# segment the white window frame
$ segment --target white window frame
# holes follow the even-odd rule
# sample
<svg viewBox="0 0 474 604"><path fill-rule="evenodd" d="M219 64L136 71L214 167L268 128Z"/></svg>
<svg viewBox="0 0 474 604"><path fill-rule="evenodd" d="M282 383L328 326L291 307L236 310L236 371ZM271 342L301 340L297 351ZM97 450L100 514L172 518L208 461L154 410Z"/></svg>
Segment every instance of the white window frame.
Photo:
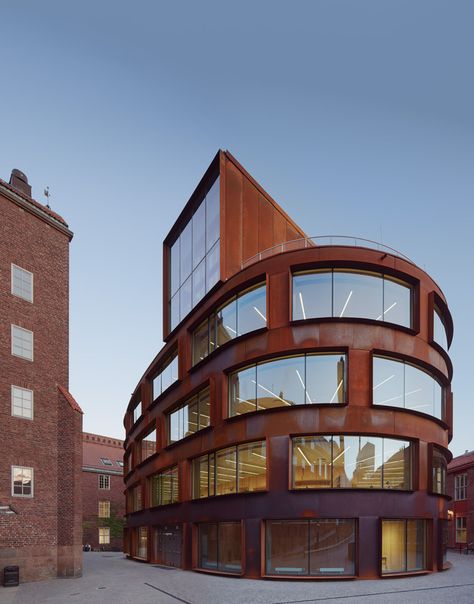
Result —
<svg viewBox="0 0 474 604"><path fill-rule="evenodd" d="M467 518L464 516L457 516L455 520L456 524L455 525L455 543L467 543ZM463 532L464 536L464 541L459 541L458 539Z"/></svg>
<svg viewBox="0 0 474 604"><path fill-rule="evenodd" d="M101 490L110 490L110 475L106 474L99 474L98 481L98 488ZM108 486L101 486L101 479L105 479L102 481Z"/></svg>
<svg viewBox="0 0 474 604"><path fill-rule="evenodd" d="M33 331L24 328L14 324L11 324L11 352L12 356L13 356L27 360L32 361L34 360L34 335ZM23 354L18 354L14 352L14 345L15 331L20 329L20 331L31 335L31 356L27 356Z"/></svg>
<svg viewBox="0 0 474 604"><path fill-rule="evenodd" d="M454 486L455 484L454 493L454 500L457 501L467 500L467 473L459 473L454 476Z"/></svg>
<svg viewBox="0 0 474 604"><path fill-rule="evenodd" d="M111 509L110 506L110 501L108 500L99 500L98 505L98 518L106 518L104 519L110 518Z"/></svg>
<svg viewBox="0 0 474 604"><path fill-rule="evenodd" d="M110 527L99 527L98 530L98 537L99 545L109 545L110 543Z"/></svg>
<svg viewBox="0 0 474 604"><path fill-rule="evenodd" d="M22 299L27 301L33 304L34 292L33 273L11 262L11 294ZM23 295L17 291L15 291L14 282L14 273L16 269L22 273L30 274L31 280L31 298Z"/></svg>
<svg viewBox="0 0 474 604"><path fill-rule="evenodd" d="M11 385L11 413L13 417L15 417L24 419L33 420L34 416L34 391L30 389L25 388L14 385ZM21 393L30 393L31 397L31 414L25 414L24 410L23 401L23 395L21 396L22 402L21 407L22 411L21 415L15 412L15 407L19 407L15 403L15 391L21 391Z"/></svg>
<svg viewBox="0 0 474 604"><path fill-rule="evenodd" d="M11 465L11 497L28 498L34 498L34 468L30 467ZM15 469L26 470L31 470L31 494L20 494L14 493L14 479Z"/></svg>

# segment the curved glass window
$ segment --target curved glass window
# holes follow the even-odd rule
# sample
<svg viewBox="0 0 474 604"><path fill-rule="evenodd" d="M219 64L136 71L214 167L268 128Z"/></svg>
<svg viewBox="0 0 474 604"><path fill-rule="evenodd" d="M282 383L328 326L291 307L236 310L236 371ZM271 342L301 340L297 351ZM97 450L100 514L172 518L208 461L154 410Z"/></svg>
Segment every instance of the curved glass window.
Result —
<svg viewBox="0 0 474 604"><path fill-rule="evenodd" d="M198 525L198 536L199 548L198 565L200 569L215 570L230 573L240 573L242 570L242 551L241 540L242 530L240 522L221 522L219 523L202 523Z"/></svg>
<svg viewBox="0 0 474 604"><path fill-rule="evenodd" d="M413 572L426 569L426 520L382 520L382 558L381 563L383 575L394 573Z"/></svg>
<svg viewBox="0 0 474 604"><path fill-rule="evenodd" d="M177 502L179 499L178 466L176 465L169 469L154 475L150 479L150 506L153 507Z"/></svg>
<svg viewBox="0 0 474 604"><path fill-rule="evenodd" d="M405 362L383 357L373 356L373 404L393 406L419 411L433 416L439 419L443 419L443 390L438 381L425 371Z"/></svg>
<svg viewBox="0 0 474 604"><path fill-rule="evenodd" d="M274 407L321 403L345 403L345 375L346 357L337 352L331 354L311 354L281 358L256 364L231 374L229 378L229 392L230 404L229 415L233 416L255 411L260 411Z"/></svg>
<svg viewBox="0 0 474 604"><path fill-rule="evenodd" d="M292 320L299 320L315 318L337 317L341 318L348 317L363 318L393 323L408 327L412 327L412 288L406 283L383 274L379 273L334 269L329 271L325 270L297 274L293 275L293 287Z"/></svg>
<svg viewBox="0 0 474 604"><path fill-rule="evenodd" d="M172 358L168 360L166 364L162 368L155 376L152 381L152 400L155 400L159 396L177 380L178 380L178 354L176 353Z"/></svg>
<svg viewBox="0 0 474 604"><path fill-rule="evenodd" d="M212 185L204 198L170 249L170 289L169 293L170 315L170 327L171 331L177 325L217 282L219 278L219 242L220 238L219 221L219 177Z"/></svg>
<svg viewBox="0 0 474 604"><path fill-rule="evenodd" d="M448 344L446 330L441 314L436 305L433 310L433 338L435 342L441 346L444 350L448 351Z"/></svg>
<svg viewBox="0 0 474 604"><path fill-rule="evenodd" d="M351 519L324 519L310 520L300 519L298 520L288 520L266 521L265 526L266 548L266 575L328 576L355 575L355 521Z"/></svg>
<svg viewBox="0 0 474 604"><path fill-rule="evenodd" d="M408 441L367 436L329 435L315 435L292 438L292 488L300 489L329 488L368 488L410 490L412 470L412 444Z"/></svg>
<svg viewBox="0 0 474 604"><path fill-rule="evenodd" d="M434 447L432 453L432 493L447 495L446 488L447 464L446 459L442 451Z"/></svg>
<svg viewBox="0 0 474 604"><path fill-rule="evenodd" d="M209 353L230 340L249 332L266 327L267 323L266 314L266 285L259 285L243 292L234 297L210 316L196 328L193 334L193 365L207 357Z"/></svg>
<svg viewBox="0 0 474 604"><path fill-rule="evenodd" d="M168 444L178 441L210 425L210 399L209 388L206 388L193 397L180 407L168 415Z"/></svg>
<svg viewBox="0 0 474 604"><path fill-rule="evenodd" d="M193 479L192 492L193 499L203 498L208 496L258 491L266 489L266 445L265 440L241 445L230 447L193 459L192 464L192 475Z"/></svg>

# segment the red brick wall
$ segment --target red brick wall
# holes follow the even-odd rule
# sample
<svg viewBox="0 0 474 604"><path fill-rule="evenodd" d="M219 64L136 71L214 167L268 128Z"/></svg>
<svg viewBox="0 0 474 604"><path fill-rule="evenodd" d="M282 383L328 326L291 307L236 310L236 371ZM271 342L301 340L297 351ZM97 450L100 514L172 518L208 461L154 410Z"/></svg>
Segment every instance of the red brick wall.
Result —
<svg viewBox="0 0 474 604"><path fill-rule="evenodd" d="M19 564L21 580L33 580L56 576L58 571L58 544L72 545L75 534L58 533L58 515L71 514L66 507L71 503L77 504L78 493L58 510L58 485L62 487L66 475L70 489L72 479L69 452L65 463L58 452L58 444L67 447L70 437L81 428L82 415L75 411L59 410L57 384L68 387L68 332L69 276L68 257L69 237L38 217L17 206L0 192L0 367L0 422L1 428L0 505L12 505L17 515L0 515L0 573L5 565ZM11 295L11 262L34 273L34 298L32 303ZM34 497L30 499L11 496L11 465L34 467ZM34 390L34 419L30 420L13 417L11 413L11 384ZM34 361L29 361L11 355L11 323L34 332ZM80 573L80 562L71 569L62 568L65 574ZM66 431L59 438L58 425ZM61 464L58 474L58 456Z"/></svg>
<svg viewBox="0 0 474 604"><path fill-rule="evenodd" d="M103 519L98 519L98 509L99 501L111 501L111 516L117 519L123 519L125 511L125 503L123 479L122 475L110 475L110 490L103 490L98 488L100 472L82 471L82 477L83 507L83 540L84 544L89 543L94 550L100 549L109 550L122 551L123 543L122 535L114 537L111 530L111 542L109 546L99 544L98 527L108 525ZM117 460L121 458L123 451L119 451L116 456ZM107 474L105 467L102 473Z"/></svg>
<svg viewBox="0 0 474 604"><path fill-rule="evenodd" d="M452 497L452 501L450 502L449 509L453 511L453 518L449 525L449 530L448 547L460 547L456 542L456 517L466 517L467 541L472 548L474 545L474 464L473 466L448 473L447 480L447 493ZM454 501L455 492L454 487L454 477L458 474L467 473L467 500Z"/></svg>

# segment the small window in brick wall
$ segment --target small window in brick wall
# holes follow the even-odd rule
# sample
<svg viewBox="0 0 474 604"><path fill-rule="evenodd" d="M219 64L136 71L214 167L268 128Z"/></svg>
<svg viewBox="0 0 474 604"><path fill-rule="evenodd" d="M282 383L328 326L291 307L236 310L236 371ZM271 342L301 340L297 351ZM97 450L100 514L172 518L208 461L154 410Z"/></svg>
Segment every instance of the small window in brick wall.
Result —
<svg viewBox="0 0 474 604"><path fill-rule="evenodd" d="M110 476L101 474L99 476L99 489L106 490L110 490Z"/></svg>

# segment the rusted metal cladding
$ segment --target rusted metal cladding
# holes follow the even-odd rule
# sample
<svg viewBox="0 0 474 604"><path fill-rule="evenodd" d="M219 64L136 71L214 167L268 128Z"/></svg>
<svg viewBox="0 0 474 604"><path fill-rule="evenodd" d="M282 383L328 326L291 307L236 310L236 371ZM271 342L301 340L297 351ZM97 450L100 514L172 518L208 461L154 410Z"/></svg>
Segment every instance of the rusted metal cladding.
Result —
<svg viewBox="0 0 474 604"><path fill-rule="evenodd" d="M271 576L266 567L266 523L272 520L325 519L354 519L356 536L353 551L353 577L374 578L384 574L382 550L382 521L389 519L424 520L423 564L418 573L443 569L442 535L447 514L447 498L435 485L434 450L438 451L449 461L448 446L452 430L451 362L445 350L434 341L433 309L442 314L449 344L452 337L452 323L442 291L424 271L403 258L373 249L343 246L314 246L274 254L249 264L248 258L286 238L294 226L265 199L251 180L244 176L235 160L220 156L221 191L225 188L221 221L222 254L221 281L176 328L139 383L124 418L127 434L125 445L129 468L124 480L128 497L138 485L141 493L141 509L127 513L130 556L163 563L154 539L162 527L177 526L181 545L181 567L201 570L198 530L202 523L240 522L242 543L239 575L251 577ZM381 488L294 488L292 481L292 438L306 435L351 435L410 440L412 447L410 486L402 490ZM342 352L347 360L345 397L336 404L306 404L278 407L231 416L229 404L230 375L238 369L271 359L310 353L327 353ZM292 320L292 274L317 269L335 269L383 274L411 286L412 321L409 327L371 319L332 317ZM236 493L192 499L192 460L205 454L256 441L266 442L266 465L265 488L255 492ZM389 357L427 371L444 389L444 411L441 419L415 410L374 403L373 360L376 355ZM230 339L193 365L193 332L229 300L254 284L266 284L266 327ZM169 414L208 386L210 399L210 425L169 445ZM152 506L150 477L176 466L179 478L177 502ZM179 378L159 396L152 396L152 379L174 351L178 352ZM157 431L156 452L141 462L142 439L154 427ZM146 555L137 556L139 529L148 536ZM141 417L133 421L133 408L141 402Z"/></svg>

